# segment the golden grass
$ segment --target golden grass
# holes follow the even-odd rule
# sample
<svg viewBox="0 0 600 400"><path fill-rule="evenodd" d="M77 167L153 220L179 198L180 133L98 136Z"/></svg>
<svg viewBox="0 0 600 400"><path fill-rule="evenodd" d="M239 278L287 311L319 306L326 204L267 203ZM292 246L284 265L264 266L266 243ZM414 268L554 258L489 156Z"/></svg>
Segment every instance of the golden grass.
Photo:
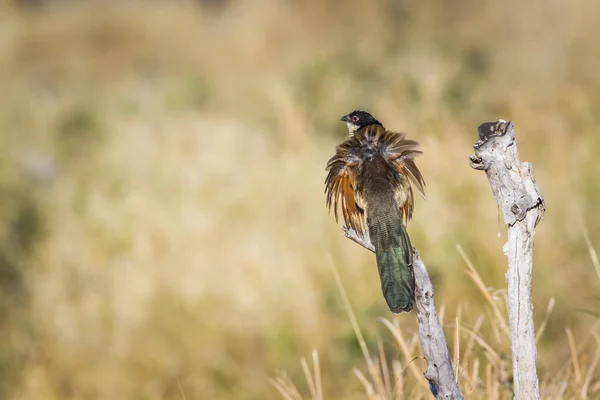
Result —
<svg viewBox="0 0 600 400"><path fill-rule="evenodd" d="M505 317L490 319L480 315L472 329L461 326L462 307L459 305L454 325L446 326L448 331L454 330L454 350L453 363L457 380L466 398L512 399L513 395L511 390L512 382L512 367L508 345L509 333L501 345L489 343L478 333L483 323L487 323L496 331L502 330L500 321L507 323ZM364 388L367 398L380 400L408 398L413 399L423 399L431 397L428 384L413 361L422 359L416 333L409 334L410 340L405 340L405 334L398 322L398 317L394 317L393 322L385 318L380 319L389 330L404 360L408 360L408 366L413 376L412 390L406 392L404 382L405 376L400 360L391 359L393 375L389 372L387 359L381 339L377 339L378 357L372 358L335 265L333 271L343 303L364 356L369 377L365 376L361 370L353 367L353 372ZM597 367L600 360L600 336L596 331L598 322L590 335L596 340L594 354L590 360L591 348L585 343L578 348L571 330L566 328L566 335L571 354L570 361L562 367L557 375L540 378L540 391L542 398L594 398L600 395L600 385L597 378L599 373ZM301 393L292 381L282 375L272 382L285 399L303 399ZM305 360L301 361L311 394L310 398L314 400L322 399L322 391L316 392L313 380L321 381L316 354L313 350L315 377L311 374ZM475 285L480 286L482 282L476 270L465 256L470 275ZM499 302L507 303L503 298L485 296L490 309L496 310ZM593 378L596 382L594 392L589 390ZM485 366L485 380L482 375L481 366L482 361ZM465 342L465 349L461 357L461 340ZM547 311L547 318L553 306L552 299ZM503 354L498 353L494 348L500 348ZM542 327L537 334L544 332Z"/></svg>
<svg viewBox="0 0 600 400"><path fill-rule="evenodd" d="M598 268L594 250L600 237L598 135L600 96L600 52L597 45L599 6L590 1L506 3L463 0L412 5L404 2L361 2L259 0L251 2L231 1L215 7L191 2L51 2L40 8L5 2L0 8L0 150L0 329L5 345L0 348L0 397L10 399L48 398L241 399L309 396L313 398L363 399L366 392L384 398L417 398L428 393L413 314L390 318L380 294L372 255L345 239L323 205L324 164L346 132L338 117L357 107L365 107L392 128L404 130L422 144L424 155L417 161L427 182L427 201L418 201L409 231L432 276L460 382L471 398L502 398L510 392L510 356L506 331L505 259L498 233L498 213L485 177L467 166L479 122L501 118L515 120L521 158L531 162L549 208L537 231L533 289L539 345L539 373L545 398L597 397L600 390L598 367ZM351 309L340 299L328 257L338 269ZM315 349L319 357L298 363ZM344 309L355 316L350 324Z"/></svg>

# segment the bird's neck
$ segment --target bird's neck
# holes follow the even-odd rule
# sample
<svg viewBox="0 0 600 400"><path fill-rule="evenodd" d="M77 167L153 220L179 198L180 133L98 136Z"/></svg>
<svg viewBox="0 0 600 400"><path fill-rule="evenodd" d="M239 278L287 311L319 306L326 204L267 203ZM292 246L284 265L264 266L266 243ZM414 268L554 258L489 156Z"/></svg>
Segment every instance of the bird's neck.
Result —
<svg viewBox="0 0 600 400"><path fill-rule="evenodd" d="M351 123L347 123L349 134L350 136L354 136L356 134L366 133L367 132L375 128L375 129L379 128L384 129L382 124L378 122L374 122L376 123L369 123L371 124L361 126L355 125Z"/></svg>

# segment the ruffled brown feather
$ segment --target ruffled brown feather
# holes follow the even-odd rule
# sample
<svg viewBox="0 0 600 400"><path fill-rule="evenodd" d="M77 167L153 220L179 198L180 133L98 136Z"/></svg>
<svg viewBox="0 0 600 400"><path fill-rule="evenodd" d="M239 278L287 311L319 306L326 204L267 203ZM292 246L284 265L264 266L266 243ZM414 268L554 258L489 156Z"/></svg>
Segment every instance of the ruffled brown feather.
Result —
<svg viewBox="0 0 600 400"><path fill-rule="evenodd" d="M338 151L329 161L327 165L329 172L325 181L326 186L325 190L328 208L333 208L336 221L338 221L338 209L341 209L342 215L346 226L350 227L363 237L365 230L364 210L358 205L354 195L354 188L356 185L356 169L359 163L357 159L343 149L338 147Z"/></svg>
<svg viewBox="0 0 600 400"><path fill-rule="evenodd" d="M361 129L338 146L335 154L327 163L328 174L325 183L325 190L328 209L333 208L336 221L338 220L338 208L340 209L346 226L350 227L363 237L366 230L364 210L366 206L361 190L363 186L357 179L362 164L368 159L367 155L375 153L384 157L395 173L389 178L396 188L395 192L399 194L398 198L405 198L399 205L403 222L405 226L412 217L414 206L413 185L423 198L425 198L424 188L425 182L414 161L414 157L418 156L423 153L419 149L419 144L416 140L407 139L404 133L389 131L379 125L370 125Z"/></svg>

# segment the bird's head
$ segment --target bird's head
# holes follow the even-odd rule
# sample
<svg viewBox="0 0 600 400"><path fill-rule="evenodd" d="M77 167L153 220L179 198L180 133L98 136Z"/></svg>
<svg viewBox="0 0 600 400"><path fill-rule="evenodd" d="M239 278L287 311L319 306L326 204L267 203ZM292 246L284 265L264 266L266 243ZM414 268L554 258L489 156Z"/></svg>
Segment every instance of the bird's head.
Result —
<svg viewBox="0 0 600 400"><path fill-rule="evenodd" d="M382 125L379 121L374 118L371 114L365 111L356 110L344 116L339 120L346 122L350 135L354 135L356 131L366 126L375 124Z"/></svg>

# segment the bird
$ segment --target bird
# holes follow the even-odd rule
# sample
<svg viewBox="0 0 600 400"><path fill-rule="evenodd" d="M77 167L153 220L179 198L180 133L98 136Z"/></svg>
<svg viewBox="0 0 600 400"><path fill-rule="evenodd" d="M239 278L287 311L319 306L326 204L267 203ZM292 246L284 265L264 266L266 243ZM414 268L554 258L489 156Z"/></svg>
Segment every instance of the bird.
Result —
<svg viewBox="0 0 600 400"><path fill-rule="evenodd" d="M349 136L335 148L335 154L328 160L326 168L327 174L325 181L326 204L329 211L333 208L336 222L338 221L338 210L341 210L346 228L354 230L363 240L370 241L374 247L383 295L391 312L395 314L411 311L414 304L415 280L412 266L413 250L407 231L407 224L412 217L414 205L413 186L425 200L425 182L421 173L415 163L414 158L422 154L419 143L406 137L405 133L387 130L379 121L368 112L360 110L355 110L339 119L347 124Z"/></svg>

